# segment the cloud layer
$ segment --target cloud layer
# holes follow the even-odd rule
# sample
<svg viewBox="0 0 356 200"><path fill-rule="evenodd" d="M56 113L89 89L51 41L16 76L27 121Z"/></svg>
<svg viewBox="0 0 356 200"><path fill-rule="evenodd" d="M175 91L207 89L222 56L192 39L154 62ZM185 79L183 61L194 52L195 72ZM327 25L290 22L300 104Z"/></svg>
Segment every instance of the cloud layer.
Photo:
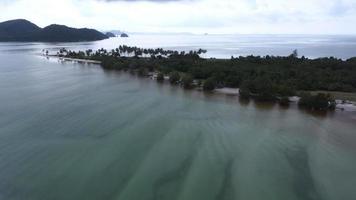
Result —
<svg viewBox="0 0 356 200"><path fill-rule="evenodd" d="M42 26L54 23L59 23L77 27L89 27L101 29L123 29L127 31L142 32L191 32L202 33L206 32L213 33L282 33L343 34L356 34L356 1L352 0L292 0L288 1L282 0L203 0L62 0L58 3L45 0L1 0L0 5L0 21L18 18L28 19Z"/></svg>

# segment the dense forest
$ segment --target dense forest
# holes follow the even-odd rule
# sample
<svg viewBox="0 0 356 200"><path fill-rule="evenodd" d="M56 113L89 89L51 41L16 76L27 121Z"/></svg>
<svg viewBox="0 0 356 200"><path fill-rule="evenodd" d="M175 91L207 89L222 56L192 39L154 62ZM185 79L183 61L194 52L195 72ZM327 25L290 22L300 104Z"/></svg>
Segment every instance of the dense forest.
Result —
<svg viewBox="0 0 356 200"><path fill-rule="evenodd" d="M199 49L198 51L182 52L159 49L144 49L135 47L121 46L111 51L100 49L95 52L91 50L74 52L63 49L58 53L61 56L76 58L97 60L102 62L102 67L109 70L128 70L144 76L151 72L158 72L157 80L163 80L165 76L169 76L171 84L181 84L184 88L200 87L205 90L211 90L221 87L229 87L240 88L240 96L246 98L253 97L259 100L270 101L280 100L282 102L289 96L295 95L300 91L313 91L318 90L331 91L356 92L356 58L352 58L347 60L343 60L331 57L327 58L310 59L303 57L298 57L298 53L296 49L290 56L283 57L279 56L244 56L228 59L201 58L200 55L206 53L206 50ZM330 97L326 95L313 96L303 93L302 97L309 100L324 99L330 102ZM313 108L314 107L305 103L303 104Z"/></svg>

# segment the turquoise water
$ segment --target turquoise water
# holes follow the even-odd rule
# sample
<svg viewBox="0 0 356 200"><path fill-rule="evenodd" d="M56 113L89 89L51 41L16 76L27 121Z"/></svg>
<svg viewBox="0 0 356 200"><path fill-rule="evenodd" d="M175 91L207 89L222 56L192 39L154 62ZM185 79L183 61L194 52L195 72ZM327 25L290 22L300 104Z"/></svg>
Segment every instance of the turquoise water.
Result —
<svg viewBox="0 0 356 200"><path fill-rule="evenodd" d="M36 55L45 44L8 44L1 46L0 62L0 199L13 200L96 200L100 199L115 200L171 200L175 199L186 200L230 200L234 199L243 200L347 200L356 198L356 114L337 112L324 115L315 115L299 110L293 106L287 109L274 105L257 104L253 102L240 102L234 97L210 95L195 91L189 91L123 73L103 71L99 66L60 62L54 59L47 59ZM51 44L46 47L57 48L62 44Z"/></svg>

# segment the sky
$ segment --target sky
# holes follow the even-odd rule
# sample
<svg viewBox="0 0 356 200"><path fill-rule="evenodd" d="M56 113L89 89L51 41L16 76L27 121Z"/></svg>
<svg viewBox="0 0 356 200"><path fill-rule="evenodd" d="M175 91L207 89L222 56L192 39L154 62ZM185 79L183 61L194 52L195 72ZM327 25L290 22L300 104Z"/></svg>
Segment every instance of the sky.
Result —
<svg viewBox="0 0 356 200"><path fill-rule="evenodd" d="M121 30L129 32L187 32L192 33L239 34L356 34L356 0L62 0L58 1L40 0L0 0L0 21L15 19L27 19L42 27L55 23L79 28L83 27L94 28L100 30Z"/></svg>

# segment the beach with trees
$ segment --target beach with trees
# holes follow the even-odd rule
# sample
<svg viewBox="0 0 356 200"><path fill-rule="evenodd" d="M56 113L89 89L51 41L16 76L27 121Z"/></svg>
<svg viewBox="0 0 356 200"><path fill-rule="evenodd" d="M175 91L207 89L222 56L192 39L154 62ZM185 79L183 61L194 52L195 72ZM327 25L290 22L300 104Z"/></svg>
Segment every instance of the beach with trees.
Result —
<svg viewBox="0 0 356 200"><path fill-rule="evenodd" d="M251 98L261 101L275 101L285 105L288 104L287 98L293 96L301 96L300 106L310 109L320 110L335 109L333 98L329 95L308 93L314 91L334 92L336 91L350 93L356 91L356 58L351 58L347 60L342 60L334 57L324 58L310 59L303 56L299 57L296 49L288 56L248 56L232 57L228 59L202 58L201 55L208 51L202 49L194 50L188 52L182 51L165 50L161 48L151 49L147 49L123 45L113 50L99 49L95 51L91 50L81 51L75 52L62 49L57 53L59 57L100 61L103 68L109 70L121 70L133 72L141 76L147 76L154 73L157 81L164 81L164 77L168 75L170 84L178 84L187 89L197 88L206 91L212 91L218 88L239 88L239 93L242 98Z"/></svg>

